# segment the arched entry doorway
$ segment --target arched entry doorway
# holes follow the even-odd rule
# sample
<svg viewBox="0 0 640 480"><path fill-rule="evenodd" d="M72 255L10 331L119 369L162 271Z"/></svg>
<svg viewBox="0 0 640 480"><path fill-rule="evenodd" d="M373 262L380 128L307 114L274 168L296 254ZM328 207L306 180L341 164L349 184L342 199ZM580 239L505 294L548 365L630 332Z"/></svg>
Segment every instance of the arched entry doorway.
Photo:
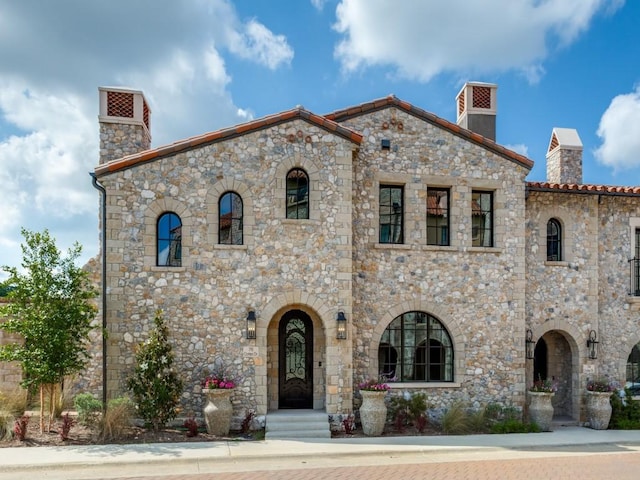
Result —
<svg viewBox="0 0 640 480"><path fill-rule="evenodd" d="M283 315L279 323L278 336L279 365L278 380L278 403L280 409L313 409L313 324L311 318L304 312L300 310L290 310Z"/></svg>
<svg viewBox="0 0 640 480"><path fill-rule="evenodd" d="M571 339L564 332L553 330L545 333L536 343L533 366L533 381L540 380L552 380L557 387L557 391L553 399L554 417L567 420L578 420L579 398L574 395L573 374L578 369L574 365L574 351Z"/></svg>

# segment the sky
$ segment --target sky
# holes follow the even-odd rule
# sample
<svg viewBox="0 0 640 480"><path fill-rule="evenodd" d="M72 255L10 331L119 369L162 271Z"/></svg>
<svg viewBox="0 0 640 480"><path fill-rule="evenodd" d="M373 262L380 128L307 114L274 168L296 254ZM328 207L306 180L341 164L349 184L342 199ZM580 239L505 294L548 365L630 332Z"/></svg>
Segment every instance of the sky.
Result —
<svg viewBox="0 0 640 480"><path fill-rule="evenodd" d="M545 156L553 127L576 128L583 142L583 183L640 186L640 2L629 0L274 0L55 0L0 0L0 265L20 266L21 227L33 231L48 229L63 252L76 241L84 247L80 264L99 253L99 196L88 175L98 164L98 86L123 86L143 91L151 107L152 148L303 105L307 110L323 114L393 94L399 98L455 123L455 97L467 80L498 84L497 141L536 162L527 180L546 180Z"/></svg>

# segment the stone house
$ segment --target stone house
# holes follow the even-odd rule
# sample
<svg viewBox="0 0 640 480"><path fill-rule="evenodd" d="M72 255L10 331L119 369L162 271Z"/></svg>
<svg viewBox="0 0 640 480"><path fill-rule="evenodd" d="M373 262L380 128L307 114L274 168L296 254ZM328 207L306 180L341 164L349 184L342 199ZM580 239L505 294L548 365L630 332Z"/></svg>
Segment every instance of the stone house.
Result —
<svg viewBox="0 0 640 480"><path fill-rule="evenodd" d="M533 161L496 143L497 85L470 82L457 94L457 124L391 96L321 116L301 107L160 147L151 149L150 109L142 92L119 88L100 88L100 161L93 175L101 199L102 263L104 275L101 317L109 336L103 341L107 359L101 367L103 349L96 346L95 387L111 397L123 393L125 378L132 368L134 346L147 338L156 309L163 310L185 388L183 399L184 412L201 411L200 379L221 361L242 380L233 397L237 415L251 407L260 415L287 408L320 410L332 415L353 412L359 382L383 374L394 377L393 393L426 392L430 404L442 409L459 400L477 408L493 402L525 409L527 388L537 377L557 380L556 414L581 422L586 380L605 375L622 382L638 374L640 287L640 188L582 185L582 145L575 129L553 129L547 155L547 182L527 182Z"/></svg>

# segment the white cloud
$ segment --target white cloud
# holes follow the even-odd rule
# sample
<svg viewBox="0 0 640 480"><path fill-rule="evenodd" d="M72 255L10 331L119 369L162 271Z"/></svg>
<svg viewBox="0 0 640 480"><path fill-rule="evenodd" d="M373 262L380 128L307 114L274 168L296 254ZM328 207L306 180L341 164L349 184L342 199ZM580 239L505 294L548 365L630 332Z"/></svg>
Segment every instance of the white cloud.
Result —
<svg viewBox="0 0 640 480"><path fill-rule="evenodd" d="M272 70L288 64L293 57L293 50L283 35L278 35L256 20L240 21L234 6L229 0L150 0L95 2L76 0L53 2L0 0L0 133L0 177L0 202L3 212L0 221L0 265L15 265L19 262L20 226L39 231L47 227L65 251L76 239L85 246L83 261L98 252L98 192L93 188L88 173L98 164L98 85L121 85L143 90L151 103L153 146L160 145L252 118L251 108L235 105L228 89L231 79L226 67L224 55L234 55Z"/></svg>
<svg viewBox="0 0 640 480"><path fill-rule="evenodd" d="M321 11L323 10L325 3L326 5L327 0L311 0L312 5L313 5L316 10Z"/></svg>
<svg viewBox="0 0 640 480"><path fill-rule="evenodd" d="M504 145L504 147L526 157L528 157L528 146L524 144L514 144L512 145Z"/></svg>
<svg viewBox="0 0 640 480"><path fill-rule="evenodd" d="M444 71L467 75L475 75L512 70L520 71L532 82L537 82L544 71L541 65L553 44L567 45L588 27L589 23L598 12L612 13L624 3L620 0L485 0L481 2L470 2L466 0L450 0L446 2L415 0L392 2L385 0L342 0L336 9L337 21L334 28L343 35L334 52L347 73L374 66L391 67L399 76L425 82Z"/></svg>
<svg viewBox="0 0 640 480"><path fill-rule="evenodd" d="M601 118L597 134L602 140L602 144L595 152L595 156L602 164L613 167L614 171L621 171L640 167L640 133L638 127L640 123L640 86L637 86L634 92L617 96L613 99Z"/></svg>
<svg viewBox="0 0 640 480"><path fill-rule="evenodd" d="M275 35L262 24L254 20L251 20L243 26L243 30L235 32L235 41L231 42L228 47L232 52L244 58L251 59L271 69L275 69L282 64L289 64L293 58L294 54L293 50L288 44L284 35Z"/></svg>

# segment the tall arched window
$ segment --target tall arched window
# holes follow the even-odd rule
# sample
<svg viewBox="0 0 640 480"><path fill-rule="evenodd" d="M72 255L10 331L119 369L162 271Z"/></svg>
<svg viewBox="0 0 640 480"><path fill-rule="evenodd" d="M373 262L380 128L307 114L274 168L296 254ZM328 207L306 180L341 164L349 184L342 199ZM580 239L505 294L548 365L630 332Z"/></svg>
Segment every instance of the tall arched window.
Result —
<svg viewBox="0 0 640 480"><path fill-rule="evenodd" d="M423 312L414 311L405 313L395 318L384 331L380 342L378 354L379 366L379 374L389 377L395 377L397 381L406 382L452 382L454 365L453 345L449 333L441 322L433 316Z"/></svg>
<svg viewBox="0 0 640 480"><path fill-rule="evenodd" d="M547 261L562 261L562 232L560 223L557 219L553 218L547 222Z"/></svg>
<svg viewBox="0 0 640 480"><path fill-rule="evenodd" d="M219 204L219 233L219 244L238 245L243 245L243 205L241 197L236 192L226 192L220 197Z"/></svg>
<svg viewBox="0 0 640 480"><path fill-rule="evenodd" d="M182 224L179 216L172 212L167 212L159 216L157 223L157 266L181 266L181 248Z"/></svg>
<svg viewBox="0 0 640 480"><path fill-rule="evenodd" d="M299 168L293 168L288 172L286 180L286 217L290 219L309 219L309 178L306 172Z"/></svg>

